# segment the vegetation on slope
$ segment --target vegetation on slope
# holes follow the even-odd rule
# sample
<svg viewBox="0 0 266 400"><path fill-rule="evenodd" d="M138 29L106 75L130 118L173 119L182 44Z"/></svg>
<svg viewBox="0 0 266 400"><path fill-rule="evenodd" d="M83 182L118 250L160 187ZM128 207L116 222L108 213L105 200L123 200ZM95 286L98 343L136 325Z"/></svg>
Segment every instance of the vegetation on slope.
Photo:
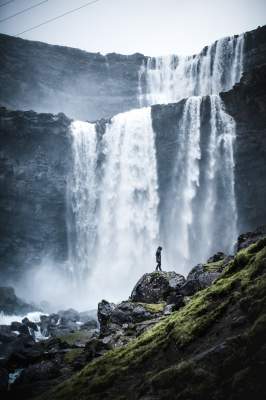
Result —
<svg viewBox="0 0 266 400"><path fill-rule="evenodd" d="M264 399L266 387L263 371L265 367L266 297L266 239L262 239L246 249L240 251L229 264L215 284L193 296L190 302L184 307L166 318L140 337L124 347L109 352L102 357L90 363L80 372L48 393L43 395L40 399L80 399L121 399L176 399L180 400L221 399Z"/></svg>

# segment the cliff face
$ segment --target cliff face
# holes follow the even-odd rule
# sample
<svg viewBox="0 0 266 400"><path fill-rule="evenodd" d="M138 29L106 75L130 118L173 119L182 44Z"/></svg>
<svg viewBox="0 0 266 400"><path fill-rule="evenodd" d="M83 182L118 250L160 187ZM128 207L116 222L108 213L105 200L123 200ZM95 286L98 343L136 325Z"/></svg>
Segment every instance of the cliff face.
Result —
<svg viewBox="0 0 266 400"><path fill-rule="evenodd" d="M98 53L90 53L69 47L55 46L39 42L34 42L0 34L0 55L1 59L0 76L1 93L0 98L0 104L8 108L24 110L32 109L38 112L50 112L55 113L62 112L77 119L87 119L92 120L107 117L129 109L138 107L138 71L145 58L142 54L135 54L131 56L126 56L113 53L105 56Z"/></svg>
<svg viewBox="0 0 266 400"><path fill-rule="evenodd" d="M62 261L67 255L66 204L66 185L69 165L71 161L70 140L68 133L69 120L62 114L55 116L48 114L38 114L34 112L15 112L0 108L0 140L1 144L0 159L0 235L1 239L0 246L1 272L17 273L28 266L37 266L44 257L50 256L53 260Z"/></svg>
<svg viewBox="0 0 266 400"><path fill-rule="evenodd" d="M10 109L28 110L32 109L38 112L48 112L55 113L62 112L77 119L92 120L109 117L113 115L130 109L139 107L138 94L138 82L140 65L147 63L147 58L141 54L126 56L113 53L105 56L98 53L90 53L69 47L55 46L39 42L30 41L1 34L0 39L0 55L1 59L0 76L0 104ZM248 72L253 68L265 62L266 42L266 26L245 34L244 61L244 71Z"/></svg>
<svg viewBox="0 0 266 400"><path fill-rule="evenodd" d="M236 122L235 164L235 170L237 206L239 214L239 231L251 230L263 223L266 219L266 210L265 206L266 196L266 133L266 64L244 75L240 84L236 85L231 91L221 94L227 110L234 118Z"/></svg>

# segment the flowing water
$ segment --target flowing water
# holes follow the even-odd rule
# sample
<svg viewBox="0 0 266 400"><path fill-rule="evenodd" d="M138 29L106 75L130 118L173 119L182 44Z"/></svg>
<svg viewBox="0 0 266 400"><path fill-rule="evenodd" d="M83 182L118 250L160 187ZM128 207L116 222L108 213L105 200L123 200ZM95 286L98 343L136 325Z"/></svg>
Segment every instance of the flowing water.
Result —
<svg viewBox="0 0 266 400"><path fill-rule="evenodd" d="M146 105L176 102L183 98L200 95L216 94L231 89L235 83L239 82L242 74L243 64L244 35L240 35L236 37L227 37L219 40L210 46L205 48L197 55L184 57L175 55L148 58L147 64L142 66L139 73L139 91L140 105Z"/></svg>
<svg viewBox="0 0 266 400"><path fill-rule="evenodd" d="M85 270L88 274L88 281L86 285L92 297L105 296L109 298L121 298L128 295L128 288L133 285L142 273L153 268L154 250L158 242L159 229L157 211L158 207L157 176L155 147L150 108L143 108L116 115L106 127L106 131L103 137L97 137L95 127L91 124L76 122L72 123L73 149L73 176L71 180L69 197L73 210L76 233L75 237L76 257L73 263L76 273ZM73 232L70 237L73 241Z"/></svg>
<svg viewBox="0 0 266 400"><path fill-rule="evenodd" d="M223 103L218 95L212 95L205 99L208 103L208 126L202 124L202 117L201 104L204 100L199 96L193 96L188 98L185 103L182 117L177 128L178 145L175 166L169 191L167 205L168 210L164 221L163 240L167 255L167 259L170 265L178 266L179 270L184 273L196 263L205 261L211 255L220 250L228 253L232 251L232 246L236 237L237 215L234 185L234 153L235 125L234 121L224 110Z"/></svg>

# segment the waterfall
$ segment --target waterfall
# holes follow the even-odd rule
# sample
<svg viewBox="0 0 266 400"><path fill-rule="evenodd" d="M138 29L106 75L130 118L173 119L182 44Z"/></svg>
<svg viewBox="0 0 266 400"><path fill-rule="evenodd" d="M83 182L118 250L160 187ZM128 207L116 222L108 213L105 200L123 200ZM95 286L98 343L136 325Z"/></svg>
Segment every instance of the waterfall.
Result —
<svg viewBox="0 0 266 400"><path fill-rule="evenodd" d="M185 103L182 117L177 128L178 141L176 162L172 175L172 180L169 193L167 194L169 211L164 222L165 227L163 237L170 265L177 265L179 271L186 272L189 267L199 262L203 262L216 251L222 250L226 252L230 252L237 233L237 214L234 187L234 156L235 124L233 118L226 113L222 101L218 95L211 95L206 98L192 96L187 99ZM203 126L201 105L203 101L208 102L208 127Z"/></svg>
<svg viewBox="0 0 266 400"><path fill-rule="evenodd" d="M76 122L72 124L73 152L73 172L69 187L71 208L75 223L75 237L72 233L75 244L75 258L72 263L76 274L80 275L81 280L85 281L83 271L87 272L87 287L90 298L99 299L103 296L115 300L119 300L128 295L129 287L133 287L140 275L154 267L154 252L158 241L159 229L157 212L159 200L158 195L157 172L154 133L152 127L150 108L143 108L116 115L106 126L106 130L102 138L98 138L93 124Z"/></svg>
<svg viewBox="0 0 266 400"><path fill-rule="evenodd" d="M97 170L97 135L95 125L80 121L74 121L71 126L72 139L73 165L73 171L68 183L69 192L68 190L69 218L71 221L69 224L69 241L70 263L70 269L73 277L79 281L83 279L89 269L92 256L95 250L96 237L97 231L97 221L96 208L98 193Z"/></svg>
<svg viewBox="0 0 266 400"><path fill-rule="evenodd" d="M205 48L197 55L184 57L175 55L148 58L147 64L141 66L139 73L139 92L140 106L144 105L159 104L175 102L187 97L192 96L215 94L231 89L235 83L239 82L242 74L243 66L243 58L244 34L238 36L228 37L219 40L210 46Z"/></svg>
<svg viewBox="0 0 266 400"><path fill-rule="evenodd" d="M118 301L128 296L130 290L140 276L154 269L154 253L158 244L162 244L164 249L163 267L185 274L196 263L203 262L216 251L230 252L237 233L237 213L234 186L234 157L235 123L232 117L227 114L218 93L231 88L240 78L242 74L244 35L219 40L196 56L188 57L171 56L151 58L139 69L139 102L148 106L116 115L110 121L105 123L105 132L100 134L95 124L77 121L73 122L71 126L73 157L73 171L68 183L69 189L68 197L69 241L69 262L71 275L84 289L90 305L104 296L112 301ZM163 167L157 159L155 134L152 125L150 104L176 102L182 98L187 98L180 105L183 109L176 127L176 154L170 173L166 178L170 182L166 191L159 191L157 173Z"/></svg>

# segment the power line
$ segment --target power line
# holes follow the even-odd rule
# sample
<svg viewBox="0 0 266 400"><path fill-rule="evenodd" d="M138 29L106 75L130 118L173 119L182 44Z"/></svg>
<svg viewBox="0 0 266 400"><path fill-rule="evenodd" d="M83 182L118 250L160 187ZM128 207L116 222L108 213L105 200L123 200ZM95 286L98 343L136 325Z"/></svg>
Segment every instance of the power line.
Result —
<svg viewBox="0 0 266 400"><path fill-rule="evenodd" d="M5 2L7 3L0 4L0 7L6 6L7 5L15 1L16 0L11 0L9 1Z"/></svg>
<svg viewBox="0 0 266 400"><path fill-rule="evenodd" d="M14 35L14 36L18 36L30 31L31 31L40 27L56 20L70 14L88 6L100 1L101 0L94 0L74 9L68 11L62 14L47 20L41 23L23 31Z"/></svg>
<svg viewBox="0 0 266 400"><path fill-rule="evenodd" d="M48 2L48 0L44 0L32 6L22 10L14 14L0 20L0 24L1 23L5 21L9 20L19 15L24 13L41 5L47 2Z"/></svg>

